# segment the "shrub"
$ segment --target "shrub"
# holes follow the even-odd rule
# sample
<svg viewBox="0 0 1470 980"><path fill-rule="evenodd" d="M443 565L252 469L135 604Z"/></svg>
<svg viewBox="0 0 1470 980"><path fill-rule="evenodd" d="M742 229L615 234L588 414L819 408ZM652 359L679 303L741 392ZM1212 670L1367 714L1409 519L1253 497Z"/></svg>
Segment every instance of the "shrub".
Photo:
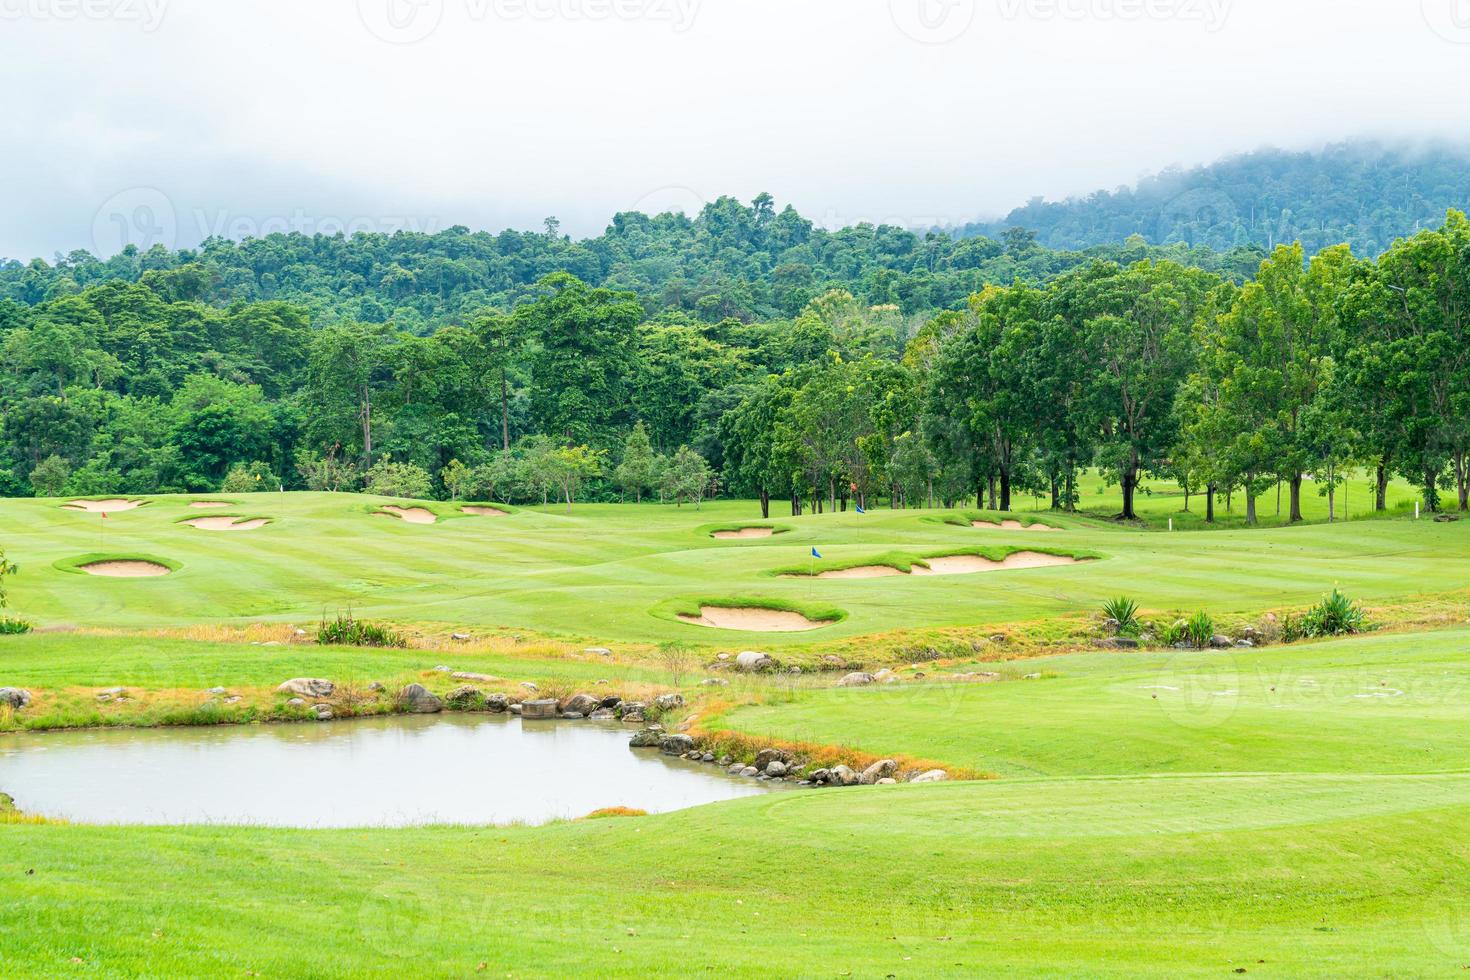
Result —
<svg viewBox="0 0 1470 980"><path fill-rule="evenodd" d="M0 635L17 635L30 633L34 626L26 621L9 617L0 617Z"/></svg>
<svg viewBox="0 0 1470 980"><path fill-rule="evenodd" d="M61 495L71 474L71 466L64 458L53 454L36 465L29 477L37 497L53 497Z"/></svg>
<svg viewBox="0 0 1470 980"><path fill-rule="evenodd" d="M408 645L405 637L384 626L354 619L350 611L345 614L339 613L333 621L321 620L317 636L320 645L341 645L367 647L387 647L402 648Z"/></svg>
<svg viewBox="0 0 1470 980"><path fill-rule="evenodd" d="M1161 643L1171 647L1188 641L1189 637L1187 621L1177 620L1172 623L1157 628L1156 633Z"/></svg>
<svg viewBox="0 0 1470 980"><path fill-rule="evenodd" d="M383 461L373 466L366 474L367 489L370 493L392 497L425 499L430 496L432 478L428 472L414 464Z"/></svg>
<svg viewBox="0 0 1470 980"><path fill-rule="evenodd" d="M1301 617L1300 628L1302 635L1308 637L1332 636L1362 632L1366 627L1366 614L1360 606L1334 587L1331 594L1326 596Z"/></svg>
<svg viewBox="0 0 1470 980"><path fill-rule="evenodd" d="M226 475L220 488L222 493L242 493L262 491L275 492L281 490L281 483L271 470L268 464L257 461L249 464L237 463L231 466Z"/></svg>
<svg viewBox="0 0 1470 980"><path fill-rule="evenodd" d="M1195 613L1185 624L1186 639L1195 647L1201 649L1208 647L1214 634L1214 623L1209 614L1201 610Z"/></svg>
<svg viewBox="0 0 1470 980"><path fill-rule="evenodd" d="M1117 623L1118 634L1132 636L1140 632L1140 624L1138 618L1139 605L1132 599L1125 596L1120 596L1104 602L1102 609L1105 617Z"/></svg>

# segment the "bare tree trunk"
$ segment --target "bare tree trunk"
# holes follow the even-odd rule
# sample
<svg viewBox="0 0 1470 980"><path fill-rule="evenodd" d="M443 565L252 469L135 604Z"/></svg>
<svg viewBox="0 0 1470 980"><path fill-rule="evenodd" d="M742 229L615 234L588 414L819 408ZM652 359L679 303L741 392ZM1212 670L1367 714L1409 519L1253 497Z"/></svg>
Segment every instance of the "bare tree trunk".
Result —
<svg viewBox="0 0 1470 980"><path fill-rule="evenodd" d="M762 519L768 519L770 515L770 501L768 489L763 485L760 489L760 496Z"/></svg>
<svg viewBox="0 0 1470 980"><path fill-rule="evenodd" d="M1294 472L1290 479L1290 509L1289 522L1293 523L1302 521L1301 502L1301 494L1303 475L1299 472Z"/></svg>
<svg viewBox="0 0 1470 980"><path fill-rule="evenodd" d="M1386 511L1386 494L1388 482L1388 459L1386 454L1380 461L1376 469L1375 492L1375 511Z"/></svg>
<svg viewBox="0 0 1470 980"><path fill-rule="evenodd" d="M1206 523L1214 523L1215 519L1215 501L1216 487L1212 484L1207 484L1206 491Z"/></svg>

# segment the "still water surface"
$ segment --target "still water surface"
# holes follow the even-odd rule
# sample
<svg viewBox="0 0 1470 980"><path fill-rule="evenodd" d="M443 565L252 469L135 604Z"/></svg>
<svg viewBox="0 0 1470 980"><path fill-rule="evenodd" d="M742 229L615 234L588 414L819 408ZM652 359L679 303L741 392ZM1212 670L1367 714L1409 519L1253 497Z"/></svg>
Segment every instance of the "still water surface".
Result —
<svg viewBox="0 0 1470 980"><path fill-rule="evenodd" d="M630 727L611 722L530 722L494 715L446 715L363 719L337 722L195 728L98 730L0 736L0 786L24 812L90 823L234 823L305 827L384 826L432 823L534 823L581 816L601 807L624 806L659 812L771 791L780 786L729 776L716 767L666 757L653 750L629 750Z"/></svg>

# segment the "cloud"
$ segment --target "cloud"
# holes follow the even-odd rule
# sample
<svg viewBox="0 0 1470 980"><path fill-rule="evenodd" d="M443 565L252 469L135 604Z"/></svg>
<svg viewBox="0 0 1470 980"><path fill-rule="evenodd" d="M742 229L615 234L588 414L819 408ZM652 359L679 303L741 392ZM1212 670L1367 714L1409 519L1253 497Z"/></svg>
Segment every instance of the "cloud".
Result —
<svg viewBox="0 0 1470 980"><path fill-rule="evenodd" d="M0 188L0 255L20 257L116 246L133 217L157 231L136 209L115 219L116 201L158 193L173 211L175 244L291 224L319 227L534 227L553 213L573 235L596 234L616 212L669 193L693 200L768 191L828 225L860 220L953 224L1003 213L1028 199L1112 188L1174 163L1191 164L1268 144L1299 148L1352 136L1462 136L1463 38L1446 0L1388 4L1359 0L796 0L353 0L329 5L273 0L228 5L199 0L0 0L0 82L13 96L0 124L7 179Z"/></svg>

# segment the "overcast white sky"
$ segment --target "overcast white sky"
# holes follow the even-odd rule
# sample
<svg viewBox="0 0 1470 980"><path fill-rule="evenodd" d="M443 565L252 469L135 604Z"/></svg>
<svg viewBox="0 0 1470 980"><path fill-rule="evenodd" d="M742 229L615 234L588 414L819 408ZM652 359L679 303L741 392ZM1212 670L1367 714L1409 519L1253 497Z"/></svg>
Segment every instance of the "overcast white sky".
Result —
<svg viewBox="0 0 1470 980"><path fill-rule="evenodd" d="M229 0L0 0L0 161L0 256L24 259L79 247L110 254L124 241L189 245L214 232L235 236L274 228L537 227L550 214L576 235L600 232L616 210L686 208L725 192L747 199L764 190L827 226L875 219L915 225L995 216L1035 195L1057 197L1130 183L1146 173L1270 144L1300 149L1352 136L1470 137L1470 0Z"/></svg>

